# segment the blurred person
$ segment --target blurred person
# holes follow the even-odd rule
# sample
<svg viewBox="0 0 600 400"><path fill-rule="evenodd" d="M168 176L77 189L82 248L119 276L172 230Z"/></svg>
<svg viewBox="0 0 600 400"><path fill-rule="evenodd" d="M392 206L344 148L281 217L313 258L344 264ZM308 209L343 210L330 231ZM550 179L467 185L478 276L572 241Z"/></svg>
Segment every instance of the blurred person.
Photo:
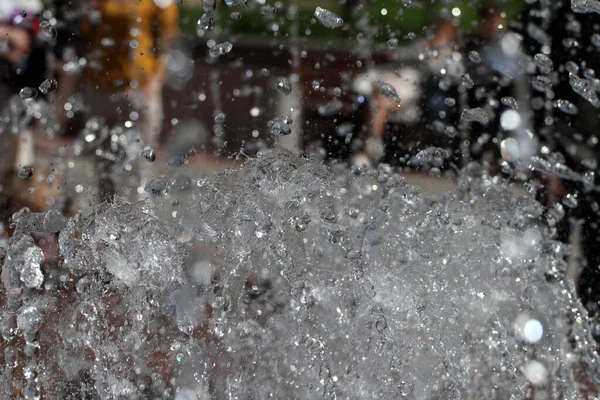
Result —
<svg viewBox="0 0 600 400"><path fill-rule="evenodd" d="M81 24L81 35L88 44L87 63L83 75L82 93L85 99L85 104L89 109L89 116L103 117L108 126L123 126L124 121L132 121L141 134L144 145L154 149L158 146L163 119L162 94L170 45L178 34L178 8L173 0L90 0ZM100 195L104 201L116 192L110 174L110 162L105 160L99 163L100 185ZM148 173L141 163L139 164L142 188L145 183Z"/></svg>
<svg viewBox="0 0 600 400"><path fill-rule="evenodd" d="M6 117L3 122L0 144L0 187L0 218L5 221L11 213L26 205L34 210L41 211L47 206L42 187L35 187L39 182L19 172L25 168L33 168L35 162L34 147L34 136L35 122L23 114L25 109L33 104L33 99L20 99L18 95L20 90L26 87L37 88L46 77L45 49L40 38L39 14L43 11L43 4L38 0L3 0L0 4L0 113ZM30 193L30 187L37 189L36 193Z"/></svg>
<svg viewBox="0 0 600 400"><path fill-rule="evenodd" d="M401 64L372 70L357 79L354 90L370 95L369 105L372 111L369 133L362 151L354 156L353 163L359 165L368 165L379 162L386 154L384 140L389 122L413 125L424 117L428 120L441 117L449 119L452 108L447 106L444 101L450 94L464 71L460 53L458 53L457 26L451 21L447 20L439 23L433 28L429 37L413 46L419 54L418 59L425 62L425 69ZM394 89L395 94L390 95L389 85ZM406 48L396 53L404 53Z"/></svg>

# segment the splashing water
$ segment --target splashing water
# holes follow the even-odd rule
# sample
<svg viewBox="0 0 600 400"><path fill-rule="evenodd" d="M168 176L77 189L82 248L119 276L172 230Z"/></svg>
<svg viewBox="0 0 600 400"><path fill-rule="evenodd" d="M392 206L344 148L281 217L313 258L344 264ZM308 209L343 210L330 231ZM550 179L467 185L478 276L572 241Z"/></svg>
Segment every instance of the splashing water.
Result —
<svg viewBox="0 0 600 400"><path fill-rule="evenodd" d="M466 161L463 170L457 172L455 152L443 147L425 147L405 156L407 166L432 169L430 175L440 175L442 166L451 166L458 175L457 192L432 198L410 184L385 163L371 170L307 160L280 149L262 152L239 168L197 180L184 175L148 179L143 189L157 201L170 200L175 207L178 193L185 192L190 204L163 218L153 202L130 203L120 198L94 207L90 213L66 218L56 211L31 213L24 209L12 217L14 232L6 249L0 248L2 275L0 326L5 369L0 381L0 397L48 398L303 399L380 399L597 398L599 394L600 359L591 333L596 328L581 304L565 257L576 257L572 248L555 240L557 224L585 200L581 193L561 194L556 203L546 208L535 199L540 183L532 175L555 176L593 188L595 160L586 160L584 173L568 168L564 156L544 147L538 156L536 139L528 126L529 98L518 94L483 100L476 74L461 73L457 98L444 94L444 104L460 111L458 129L441 122L441 132L464 143L488 140L468 134L493 129L497 118L503 131L492 140L502 156L502 170L512 181L489 175L487 165ZM529 22L523 30L542 47L530 58L528 86L549 101L535 109L577 116L580 106L554 96L559 74L567 75L572 90L594 107L600 107L594 71L572 61L554 65L547 28ZM55 92L58 82L48 78L37 87L24 87L12 101L12 112L33 118L37 95ZM317 108L318 115L334 118L338 136L350 136L361 127L335 118L343 108L341 88L334 87L335 99ZM267 133L279 139L304 123L281 112L267 121ZM221 111L219 72L209 74L215 90L214 135L236 116ZM317 6L313 15L326 29L351 29L337 14ZM203 34L215 26L216 1L206 0L196 29ZM84 130L84 141L92 145L109 134L108 128L91 119ZM404 107L404 92L379 79L374 83L380 94ZM208 52L211 62L231 58L232 42L213 43ZM288 97L301 69L286 77L280 77L269 84ZM57 254L50 256L36 239L46 232L58 235ZM597 0L571 0L575 13L599 13ZM166 161L167 167L182 167L195 153L194 149L178 152ZM158 148L135 147L135 154L156 165ZM475 65L487 62L485 52L469 51L468 60ZM22 166L17 175L24 179L34 178L34 167ZM260 3L262 14L270 18L281 8ZM52 23L45 21L40 26L48 38L57 36ZM227 7L256 7L243 0L225 0ZM478 104L466 104L466 91L474 91ZM369 48L374 32L358 36ZM577 48L577 39L565 38L562 46ZM324 82L314 79L312 90L326 89ZM398 38L386 41L388 49L398 48ZM233 11L230 18L237 21L242 14ZM294 85L294 95L301 95L302 87ZM417 6L411 1L402 1L405 8ZM494 86L508 85L504 76Z"/></svg>
<svg viewBox="0 0 600 400"><path fill-rule="evenodd" d="M194 205L169 223L159 220L146 205L120 202L100 205L89 215L51 223L48 214L28 214L18 220L1 276L6 289L3 334L14 337L6 346L16 368L1 379L5 394L23 385L34 385L52 399L71 393L92 393L104 399L180 392L211 393L218 398L354 398L358 399L433 398L522 398L534 386L564 398L577 398L598 377L598 356L587 329L588 322L546 228L539 222L545 209L530 196L513 194L508 184L484 174L475 163L464 170L459 180L459 193L433 201L384 166L356 175L335 164L328 168L278 149L248 161L239 172L231 171L197 181L193 188ZM42 230L60 231L60 265L39 285L37 265L41 261L28 233ZM209 263L188 264L185 255L200 252ZM33 381L19 368L29 368L38 377ZM22 335L31 343L22 348L17 338ZM522 319L524 311L538 322ZM55 279L68 273L68 280ZM36 347L36 356L26 349Z"/></svg>

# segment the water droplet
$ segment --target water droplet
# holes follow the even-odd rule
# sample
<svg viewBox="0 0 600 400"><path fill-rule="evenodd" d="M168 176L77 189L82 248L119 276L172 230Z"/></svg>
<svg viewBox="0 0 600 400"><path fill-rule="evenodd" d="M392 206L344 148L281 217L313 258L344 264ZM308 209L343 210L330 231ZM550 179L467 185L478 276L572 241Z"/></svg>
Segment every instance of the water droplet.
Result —
<svg viewBox="0 0 600 400"><path fill-rule="evenodd" d="M46 95L52 92L57 89L58 84L56 80L51 78L44 80L39 86L39 90L42 94Z"/></svg>
<svg viewBox="0 0 600 400"><path fill-rule="evenodd" d="M390 50L393 50L397 48L398 46L398 39L396 38L392 38L387 41L387 45Z"/></svg>
<svg viewBox="0 0 600 400"><path fill-rule="evenodd" d="M326 27L332 29L336 28L341 27L344 23L343 19L338 16L334 13L330 11L323 8L317 6L315 10L314 15L321 24Z"/></svg>
<svg viewBox="0 0 600 400"><path fill-rule="evenodd" d="M474 63L479 63L483 60L482 59L480 55L477 51L470 51L468 55L469 60Z"/></svg>
<svg viewBox="0 0 600 400"><path fill-rule="evenodd" d="M509 138L502 141L500 146L501 150L501 155L504 160L510 162L515 162L519 159L520 155L520 151L518 143L515 139Z"/></svg>
<svg viewBox="0 0 600 400"><path fill-rule="evenodd" d="M565 63L565 68L569 73L574 74L578 74L579 72L579 67L576 63L572 61L569 61Z"/></svg>
<svg viewBox="0 0 600 400"><path fill-rule="evenodd" d="M203 33L199 31L205 31L210 30L214 27L215 23L214 17L213 17L212 13L206 13L198 20L197 25L197 30L199 34Z"/></svg>
<svg viewBox="0 0 600 400"><path fill-rule="evenodd" d="M150 162L154 162L156 159L156 155L155 150L147 146L142 150L142 155L146 160Z"/></svg>
<svg viewBox="0 0 600 400"><path fill-rule="evenodd" d="M400 395L403 397L407 397L411 395L413 393L414 389L414 384L411 382L406 382L402 381L398 387L400 391Z"/></svg>
<svg viewBox="0 0 600 400"><path fill-rule="evenodd" d="M216 111L214 115L214 120L215 124L223 124L225 121L226 117L224 113L219 111Z"/></svg>
<svg viewBox="0 0 600 400"><path fill-rule="evenodd" d="M486 111L480 107L476 107L478 108L466 109L461 113L461 120L467 122L477 122L486 126L489 122L489 117Z"/></svg>
<svg viewBox="0 0 600 400"><path fill-rule="evenodd" d="M546 92L550 90L551 90L552 84L552 83L551 79L545 76L538 75L532 79L532 87L536 90L542 92Z"/></svg>
<svg viewBox="0 0 600 400"><path fill-rule="evenodd" d="M600 100L594 89L594 83L590 80L580 78L573 74L569 78L569 82L574 91L589 102L596 108L600 108Z"/></svg>
<svg viewBox="0 0 600 400"><path fill-rule="evenodd" d="M444 149L437 147L430 147L425 149L418 152L413 159L413 163L417 165L421 165L430 164L436 167L440 167L444 164L444 160L449 156L448 152Z"/></svg>
<svg viewBox="0 0 600 400"><path fill-rule="evenodd" d="M574 104L566 100L561 99L557 99L554 104L554 107L565 113L570 115L574 115L578 114L578 107Z"/></svg>
<svg viewBox="0 0 600 400"><path fill-rule="evenodd" d="M228 53L232 50L233 46L230 42L224 42L220 44L217 44L210 49L209 54L213 57L218 57L224 55Z"/></svg>
<svg viewBox="0 0 600 400"><path fill-rule="evenodd" d="M572 194L568 193L570 194L565 195L562 200L563 205L564 205L569 208L576 208L578 205L578 201L576 197Z"/></svg>
<svg viewBox="0 0 600 400"><path fill-rule="evenodd" d="M380 93L384 96L388 98L395 98L399 103L400 99L395 88L391 85L387 83L380 80L377 80L376 84L378 87Z"/></svg>
<svg viewBox="0 0 600 400"><path fill-rule="evenodd" d="M596 0L571 0L571 6L572 10L576 13L588 14L589 13L596 13L600 14L600 1Z"/></svg>
<svg viewBox="0 0 600 400"><path fill-rule="evenodd" d="M445 98L444 102L447 106L452 107L456 105L456 99L449 97L447 98Z"/></svg>
<svg viewBox="0 0 600 400"><path fill-rule="evenodd" d="M541 72L545 74L550 72L553 70L554 66L553 62L549 56L539 53L534 56L534 61L535 65L539 68Z"/></svg>
<svg viewBox="0 0 600 400"><path fill-rule="evenodd" d="M287 135L291 134L291 127L293 122L291 118L287 117L279 117L271 120L267 123L268 129L269 134L276 136Z"/></svg>
<svg viewBox="0 0 600 400"><path fill-rule="evenodd" d="M34 167L30 166L19 166L18 169L18 177L25 180L33 177L35 172Z"/></svg>
<svg viewBox="0 0 600 400"><path fill-rule="evenodd" d="M56 38L57 36L57 32L55 28L53 27L49 21L42 21L39 25L40 29L44 32L45 36L49 38Z"/></svg>
<svg viewBox="0 0 600 400"><path fill-rule="evenodd" d="M19 95L22 99L33 99L37 97L38 93L37 89L29 87L25 87L20 90Z"/></svg>
<svg viewBox="0 0 600 400"><path fill-rule="evenodd" d="M229 7L239 7L246 6L247 4L247 0L225 0L225 4Z"/></svg>
<svg viewBox="0 0 600 400"><path fill-rule="evenodd" d="M121 237L120 233L111 231L111 232L108 233L108 236L110 240L116 241L120 240Z"/></svg>
<svg viewBox="0 0 600 400"><path fill-rule="evenodd" d="M461 85L467 88L468 89L470 89L474 87L474 82L470 75L468 74L466 74L461 77Z"/></svg>
<svg viewBox="0 0 600 400"><path fill-rule="evenodd" d="M42 286L44 279L41 269L41 264L44 260L44 255L41 249L36 246L29 246L22 254L18 256L16 264L20 275L20 279L24 286L29 289L39 288Z"/></svg>
<svg viewBox="0 0 600 400"><path fill-rule="evenodd" d="M513 97L506 96L501 98L501 103L506 106L516 110L518 110L519 106L518 101Z"/></svg>
<svg viewBox="0 0 600 400"><path fill-rule="evenodd" d="M284 77L281 77L276 80L276 86L280 91L286 95L290 95L292 91L292 87L288 79Z"/></svg>

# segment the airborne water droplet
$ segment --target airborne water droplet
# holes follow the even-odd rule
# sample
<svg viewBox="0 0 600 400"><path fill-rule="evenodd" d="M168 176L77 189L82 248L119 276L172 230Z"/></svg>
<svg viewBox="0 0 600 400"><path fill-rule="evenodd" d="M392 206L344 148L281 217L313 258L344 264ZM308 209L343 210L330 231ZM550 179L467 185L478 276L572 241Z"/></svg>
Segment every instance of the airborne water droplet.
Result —
<svg viewBox="0 0 600 400"><path fill-rule="evenodd" d="M150 162L154 162L156 159L156 155L155 151L151 148L147 146L147 147L144 148L142 152L142 156L148 161Z"/></svg>
<svg viewBox="0 0 600 400"><path fill-rule="evenodd" d="M55 38L57 37L57 33L56 29L52 26L50 22L46 21L42 21L39 25L40 28L48 38Z"/></svg>
<svg viewBox="0 0 600 400"><path fill-rule="evenodd" d="M230 42L224 42L220 44L217 44L210 49L209 54L213 57L218 57L224 55L228 53L232 50L233 46Z"/></svg>
<svg viewBox="0 0 600 400"><path fill-rule="evenodd" d="M594 89L594 83L590 80L580 78L577 76L572 74L569 78L569 82L574 91L593 105L594 107L599 108L600 106L600 100Z"/></svg>
<svg viewBox="0 0 600 400"><path fill-rule="evenodd" d="M483 60L482 59L480 55L477 51L470 51L468 55L469 60L474 63L479 63Z"/></svg>
<svg viewBox="0 0 600 400"><path fill-rule="evenodd" d="M463 110L461 114L461 120L467 122L477 122L481 124L485 125L489 123L489 117L486 111L480 107L469 109Z"/></svg>
<svg viewBox="0 0 600 400"><path fill-rule="evenodd" d="M276 86L280 91L286 95L290 95L292 91L292 87L288 79L284 77L281 77L276 80Z"/></svg>
<svg viewBox="0 0 600 400"><path fill-rule="evenodd" d="M326 27L332 29L337 28L343 25L344 23L343 19L338 16L334 13L330 11L323 8L317 6L315 10L314 15L321 24Z"/></svg>
<svg viewBox="0 0 600 400"><path fill-rule="evenodd" d="M46 95L52 92L57 88L58 84L56 80L51 78L44 80L39 86L39 90L42 94Z"/></svg>
<svg viewBox="0 0 600 400"><path fill-rule="evenodd" d="M550 90L552 86L552 82L550 78L543 76L540 75L535 77L532 80L532 87L536 90L542 92L546 92Z"/></svg>
<svg viewBox="0 0 600 400"><path fill-rule="evenodd" d="M570 73L574 74L578 74L579 72L579 67L576 63L572 61L569 61L565 63L565 69Z"/></svg>
<svg viewBox="0 0 600 400"><path fill-rule="evenodd" d="M19 95L22 99L31 99L36 98L38 93L37 89L29 87L25 87L20 90Z"/></svg>
<svg viewBox="0 0 600 400"><path fill-rule="evenodd" d="M466 88L470 89L474 87L474 82L470 75L468 74L466 74L461 77L461 82L462 86L466 87Z"/></svg>
<svg viewBox="0 0 600 400"><path fill-rule="evenodd" d="M269 134L276 136L283 135L287 135L291 134L291 127L293 122L291 118L287 117L279 117L271 120L267 123L268 129Z"/></svg>
<svg viewBox="0 0 600 400"><path fill-rule="evenodd" d="M32 178L35 172L33 167L31 166L19 166L18 171L18 176L20 179L24 179L24 180Z"/></svg>
<svg viewBox="0 0 600 400"><path fill-rule="evenodd" d="M542 73L548 73L553 70L554 66L553 62L549 56L539 53L534 56L534 62L538 67Z"/></svg>
<svg viewBox="0 0 600 400"><path fill-rule="evenodd" d="M456 105L456 100L455 98L447 97L449 98L445 98L444 102L447 106L452 107Z"/></svg>
<svg viewBox="0 0 600 400"><path fill-rule="evenodd" d="M571 7L574 12L583 14L596 13L600 14L600 1L596 0L571 0Z"/></svg>
<svg viewBox="0 0 600 400"><path fill-rule="evenodd" d="M237 7L246 6L247 4L247 0L225 0L225 4L229 7Z"/></svg>
<svg viewBox="0 0 600 400"><path fill-rule="evenodd" d="M513 97L506 96L501 98L501 103L506 106L516 110L520 107L519 106L518 101Z"/></svg>
<svg viewBox="0 0 600 400"><path fill-rule="evenodd" d="M214 26L215 25L215 21L213 16L212 13L206 13L198 20L197 25L197 30L198 34L204 34L201 31L211 30Z"/></svg>
<svg viewBox="0 0 600 400"><path fill-rule="evenodd" d="M578 107L574 104L566 100L560 99L559 99L555 101L554 106L563 112L570 115L574 115L578 114Z"/></svg>
<svg viewBox="0 0 600 400"><path fill-rule="evenodd" d="M576 208L578 205L578 201L576 197L572 194L568 193L570 194L565 195L562 200L563 205L564 205L569 208Z"/></svg>
<svg viewBox="0 0 600 400"><path fill-rule="evenodd" d="M395 98L399 103L400 99L396 90L393 86L387 83L380 80L379 79L376 83L378 87L380 93L387 98Z"/></svg>
<svg viewBox="0 0 600 400"><path fill-rule="evenodd" d="M501 150L501 155L504 160L510 162L514 162L518 160L520 156L520 152L518 143L514 138L509 138L502 141L500 146Z"/></svg>

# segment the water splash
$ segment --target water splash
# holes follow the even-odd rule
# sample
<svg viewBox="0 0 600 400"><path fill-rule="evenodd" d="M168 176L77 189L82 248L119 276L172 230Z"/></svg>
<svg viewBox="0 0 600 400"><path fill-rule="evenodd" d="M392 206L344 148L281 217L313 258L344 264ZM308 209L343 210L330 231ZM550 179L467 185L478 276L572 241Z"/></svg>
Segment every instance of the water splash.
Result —
<svg viewBox="0 0 600 400"><path fill-rule="evenodd" d="M28 214L17 222L17 232L11 241L2 277L9 299L2 321L18 314L16 337L5 345L19 367L30 359L18 344L18 335L39 335L39 356L35 359L40 389L50 397L92 392L102 398L129 397L191 390L219 397L340 398L455 398L524 397L531 386L576 399L598 375L598 355L588 333L586 314L575 294L573 283L552 266L562 262L548 229L540 222L545 209L529 195L514 195L507 182L485 175L476 163L466 167L459 180L459 193L432 200L386 167L352 174L338 164L327 167L278 149L249 160L240 171L228 171L192 184L192 205L167 222L159 219L147 205L121 202L100 205L88 216L79 215L47 226L60 232L60 267L46 274L43 290L29 290L18 277L22 243L30 232L43 230L49 215ZM195 278L202 267L185 261L189 251L210 259L210 280ZM544 327L539 338L539 325L518 329L524 310ZM4 375L3 387L10 391L19 380L16 372L11 380ZM52 278L66 271L69 277L65 282Z"/></svg>

